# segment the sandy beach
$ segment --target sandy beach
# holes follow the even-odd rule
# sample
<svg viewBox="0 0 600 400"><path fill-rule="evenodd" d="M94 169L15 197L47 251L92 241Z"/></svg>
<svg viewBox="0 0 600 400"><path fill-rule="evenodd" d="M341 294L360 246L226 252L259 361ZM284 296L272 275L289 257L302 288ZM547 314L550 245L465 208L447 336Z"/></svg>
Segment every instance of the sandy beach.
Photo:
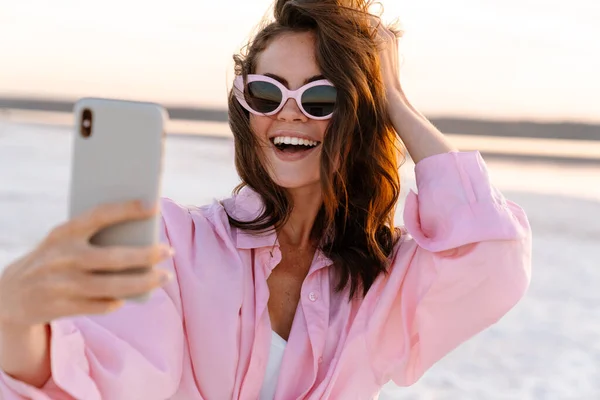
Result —
<svg viewBox="0 0 600 400"><path fill-rule="evenodd" d="M600 166L489 160L488 165L493 182L507 197L523 206L527 212L534 231L533 280L525 299L497 324L462 345L437 364L415 385L409 388L400 388L390 385L380 398L384 400L592 400L600 398ZM0 119L0 250L0 269L33 247L54 226L66 219L71 147L71 131L62 127L9 122ZM229 195L238 180L233 164L233 141L178 135L167 138L163 195L185 204L204 204ZM404 195L415 186L412 163L406 163L402 169ZM403 222L399 211L397 223Z"/></svg>

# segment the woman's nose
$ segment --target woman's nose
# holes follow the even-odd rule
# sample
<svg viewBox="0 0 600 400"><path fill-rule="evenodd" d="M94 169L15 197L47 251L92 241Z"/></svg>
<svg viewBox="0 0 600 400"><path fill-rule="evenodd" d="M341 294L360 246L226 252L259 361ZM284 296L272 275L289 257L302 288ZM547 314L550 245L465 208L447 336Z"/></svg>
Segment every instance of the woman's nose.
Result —
<svg viewBox="0 0 600 400"><path fill-rule="evenodd" d="M278 114L278 119L288 121L300 121L304 122L308 120L308 119L301 110L296 102L294 98L289 98L286 102Z"/></svg>

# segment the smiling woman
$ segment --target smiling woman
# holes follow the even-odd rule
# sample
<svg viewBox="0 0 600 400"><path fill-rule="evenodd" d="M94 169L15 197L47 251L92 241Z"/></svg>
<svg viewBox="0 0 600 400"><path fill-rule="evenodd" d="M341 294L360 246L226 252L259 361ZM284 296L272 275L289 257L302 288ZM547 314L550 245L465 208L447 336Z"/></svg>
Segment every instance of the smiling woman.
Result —
<svg viewBox="0 0 600 400"><path fill-rule="evenodd" d="M463 342L498 320L521 299L530 282L531 232L525 212L491 185L485 163L477 151L461 152L409 103L398 77L397 33L369 13L370 0L275 0L274 19L260 30L243 55L235 55L236 81L228 97L230 123L235 139L235 163L242 182L231 197L200 207L187 207L167 198L162 201L161 246L145 249L91 247L88 238L102 227L125 220L147 217L157 209L142 210L139 204L108 205L54 229L36 250L5 268L0 280L0 396L5 400L63 398L177 400L223 399L262 400L374 399L390 379L402 387L414 384L431 366ZM404 212L405 227L394 227L394 212L399 194L400 139L414 160L418 192L407 196ZM114 269L159 263L162 268L126 278L88 272L97 266ZM145 305L123 305L122 298L156 289Z"/></svg>
<svg viewBox="0 0 600 400"><path fill-rule="evenodd" d="M351 7L345 8L326 2L306 2L295 8L292 2L277 2L275 10L275 21L264 28L247 47L247 53L235 57L237 76L229 98L230 124L236 143L236 164L243 183L237 190L249 185L266 200L265 212L253 221L230 221L233 225L249 229L261 230L271 226L281 227L289 220L294 204L318 204L316 221L296 228L310 238L311 246L323 248L341 269L339 287L344 287L349 279L352 294L360 288L365 293L378 273L383 271L397 234L393 230L393 210L399 194L398 162L399 152L394 131L385 109L384 87L378 71L377 46L366 11ZM363 249L351 255L342 250L351 244ZM372 203L372 195L379 199Z"/></svg>

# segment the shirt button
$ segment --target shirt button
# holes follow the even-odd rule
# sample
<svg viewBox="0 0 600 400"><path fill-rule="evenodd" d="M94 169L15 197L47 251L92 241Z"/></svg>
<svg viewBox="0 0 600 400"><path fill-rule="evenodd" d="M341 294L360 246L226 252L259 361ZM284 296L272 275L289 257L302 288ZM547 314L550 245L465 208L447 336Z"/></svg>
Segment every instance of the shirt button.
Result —
<svg viewBox="0 0 600 400"><path fill-rule="evenodd" d="M309 300L313 302L315 302L318 298L318 294L315 292L310 292L308 296Z"/></svg>
<svg viewBox="0 0 600 400"><path fill-rule="evenodd" d="M318 362L320 365L323 361L323 358L321 357L318 358Z"/></svg>

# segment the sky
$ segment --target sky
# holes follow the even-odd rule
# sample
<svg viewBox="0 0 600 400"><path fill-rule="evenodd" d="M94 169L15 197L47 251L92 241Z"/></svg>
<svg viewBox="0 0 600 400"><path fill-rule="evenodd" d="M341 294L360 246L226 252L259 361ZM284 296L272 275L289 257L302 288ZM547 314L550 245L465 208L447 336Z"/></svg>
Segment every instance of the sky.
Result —
<svg viewBox="0 0 600 400"><path fill-rule="evenodd" d="M73 99L84 96L98 96L157 101L165 104L224 107L233 75L232 54L239 51L271 4L271 0L185 1L156 2L129 0L93 2L57 0L1 0L0 5L0 95L40 96ZM560 120L600 122L600 77L600 58L596 41L600 38L600 4L595 0L411 0L382 0L385 20L400 19L406 33L400 43L402 84L409 98L423 113L433 116L456 116L504 119Z"/></svg>

